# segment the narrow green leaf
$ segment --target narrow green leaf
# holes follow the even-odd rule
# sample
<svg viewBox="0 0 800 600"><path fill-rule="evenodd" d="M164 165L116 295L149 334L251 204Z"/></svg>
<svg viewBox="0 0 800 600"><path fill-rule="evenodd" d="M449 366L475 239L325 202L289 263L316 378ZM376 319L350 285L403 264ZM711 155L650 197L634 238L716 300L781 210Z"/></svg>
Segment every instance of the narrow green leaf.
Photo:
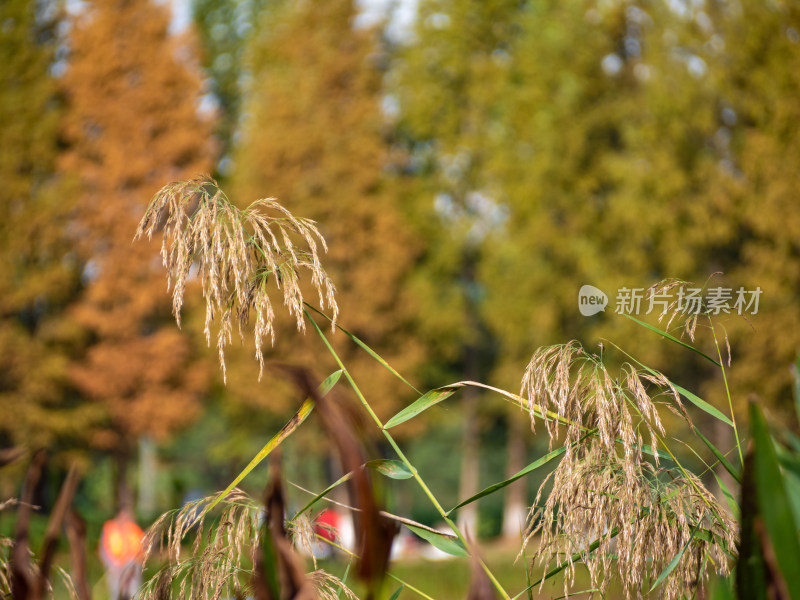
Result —
<svg viewBox="0 0 800 600"><path fill-rule="evenodd" d="M527 592L528 599L533 600L533 593L531 587L532 586L531 579L531 569L528 564L527 560L525 560L525 571L527 588L522 592ZM521 595L521 593L514 597L514 600Z"/></svg>
<svg viewBox="0 0 800 600"><path fill-rule="evenodd" d="M431 596L420 590L408 582L403 580L392 572L387 572L388 577L395 580L402 585L407 589L413 592L426 600L434 600Z"/></svg>
<svg viewBox="0 0 800 600"><path fill-rule="evenodd" d="M387 477L400 480L412 478L413 474L409 469L402 461L391 459L377 459L369 461L365 464L366 467L374 470Z"/></svg>
<svg viewBox="0 0 800 600"><path fill-rule="evenodd" d="M681 559L693 540L697 531L700 526L704 514L703 514L697 524L693 529L687 542L673 558L667 566L661 572L651 587L648 592L649 593L656 589L677 566Z"/></svg>
<svg viewBox="0 0 800 600"><path fill-rule="evenodd" d="M391 428L412 419L432 406L439 403L453 395L459 389L465 384L454 384L431 390L403 409L395 415L384 424L384 430Z"/></svg>
<svg viewBox="0 0 800 600"><path fill-rule="evenodd" d="M717 576L712 579L711 588L710 600L737 600L733 590L734 586L733 579L735 578L731 575L725 578Z"/></svg>
<svg viewBox="0 0 800 600"><path fill-rule="evenodd" d="M594 588L573 592L570 592L569 596L563 595L552 600L563 600L570 597L584 594L600 592L601 590Z"/></svg>
<svg viewBox="0 0 800 600"><path fill-rule="evenodd" d="M786 470L785 473L785 482L788 496L796 523L800 521L800 479L795 472Z"/></svg>
<svg viewBox="0 0 800 600"><path fill-rule="evenodd" d="M320 385L318 389L319 396L322 397L326 396L339 380L343 372L340 368L327 377Z"/></svg>
<svg viewBox="0 0 800 600"><path fill-rule="evenodd" d="M459 539L453 536L442 533L435 533L427 529L404 523L411 531L427 541L432 545L442 551L453 556L464 557L468 557L468 553Z"/></svg>
<svg viewBox="0 0 800 600"><path fill-rule="evenodd" d="M397 600L399 597L405 586L402 583L399 588L393 593L389 600Z"/></svg>
<svg viewBox="0 0 800 600"><path fill-rule="evenodd" d="M794 380L794 384L793 389L795 402L796 416L800 421L800 356L798 356L794 365L793 372Z"/></svg>
<svg viewBox="0 0 800 600"><path fill-rule="evenodd" d="M672 382L672 384L678 392L678 393L700 409L712 416L732 427L733 427L733 423L729 418L716 408L693 393L678 385Z"/></svg>
<svg viewBox="0 0 800 600"><path fill-rule="evenodd" d="M409 382L384 359L359 338L347 330L337 324L337 329L341 331L379 363L396 377L417 393L421 393L418 389ZM305 306L330 321L331 317L310 304L304 302Z"/></svg>
<svg viewBox="0 0 800 600"><path fill-rule="evenodd" d="M203 514L208 513L238 485L246 476L304 422L314 409L315 403L311 398L305 400L298 411L284 426L256 455L235 479L204 510ZM318 389L319 396L324 397L336 384L343 373L341 369L334 372L325 379Z"/></svg>
<svg viewBox="0 0 800 600"><path fill-rule="evenodd" d="M260 574L263 578L266 585L275 598L280 597L280 584L278 574L278 560L269 526L267 525L262 528L263 535L261 544L262 556L261 572Z"/></svg>
<svg viewBox="0 0 800 600"><path fill-rule="evenodd" d="M541 457L527 466L511 477L501 482L492 485L456 505L445 514L449 515L459 508L464 506L493 493L509 485L515 481L546 464L566 451L566 446L563 446Z"/></svg>
<svg viewBox="0 0 800 600"><path fill-rule="evenodd" d="M349 574L353 559L352 555L341 578L341 583L338 587L337 592L337 598L340 598L343 590L343 586L346 584L347 580Z"/></svg>
<svg viewBox="0 0 800 600"><path fill-rule="evenodd" d="M652 331L696 353L709 361L720 368L721 364L700 350L662 330L636 318L631 315L623 313L623 316Z"/></svg>
<svg viewBox="0 0 800 600"><path fill-rule="evenodd" d="M709 441L698 428L694 428L694 432L712 452L717 459L723 466L726 470L737 482L741 484L741 475L714 444Z"/></svg>
<svg viewBox="0 0 800 600"><path fill-rule="evenodd" d="M338 480L329 486L324 490L315 496L302 508L292 517L292 521L296 519L316 504L321 499L324 497L334 489L343 483L347 481L352 477L352 473L347 473Z"/></svg>
<svg viewBox="0 0 800 600"><path fill-rule="evenodd" d="M800 478L800 456L797 455L780 446L776 446L776 450L779 462L786 472L790 472Z"/></svg>
<svg viewBox="0 0 800 600"><path fill-rule="evenodd" d="M800 569L800 542L797 528L772 439L769 433L762 412L756 404L752 403L750 407L751 424L754 444L754 464L753 475L755 479L758 503L758 514L762 518L774 550L776 559L791 597L800 600L800 579L796 576Z"/></svg>
<svg viewBox="0 0 800 600"><path fill-rule="evenodd" d="M741 513L739 506L735 498L729 489L718 475L713 470L711 471L715 478L727 502L732 514L738 521Z"/></svg>

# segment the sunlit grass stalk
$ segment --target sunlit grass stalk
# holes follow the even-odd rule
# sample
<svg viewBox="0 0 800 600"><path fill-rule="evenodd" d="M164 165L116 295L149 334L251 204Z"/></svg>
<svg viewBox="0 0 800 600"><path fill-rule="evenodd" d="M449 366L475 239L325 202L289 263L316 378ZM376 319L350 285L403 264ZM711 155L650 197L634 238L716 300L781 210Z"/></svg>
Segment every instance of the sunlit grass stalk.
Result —
<svg viewBox="0 0 800 600"><path fill-rule="evenodd" d="M732 403L732 397L729 386L727 374L721 352L721 348L716 333L716 329L709 315L709 321L718 357L728 403L736 441L737 448L741 466L744 467L744 462L740 439L734 411Z"/></svg>

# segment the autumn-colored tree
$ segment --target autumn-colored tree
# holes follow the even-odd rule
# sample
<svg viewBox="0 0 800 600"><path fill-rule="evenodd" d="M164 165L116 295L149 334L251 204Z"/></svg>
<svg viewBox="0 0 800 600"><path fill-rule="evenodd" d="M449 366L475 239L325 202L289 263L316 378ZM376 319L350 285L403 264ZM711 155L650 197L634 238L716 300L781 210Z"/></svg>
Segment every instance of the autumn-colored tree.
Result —
<svg viewBox="0 0 800 600"><path fill-rule="evenodd" d="M485 378L491 370L493 343L483 316L484 283L478 273L486 237L503 224L504 213L497 183L490 178L486 168L497 131L499 96L496 91L504 77L508 48L513 38L519 3L505 0L478 3L466 1L432 0L420 2L413 36L398 53L392 90L399 104L401 134L407 138L418 184L418 208L430 242L424 262L425 279L420 287L423 306L421 337L450 342L442 356L448 358L457 378L472 380ZM459 496L463 500L479 490L480 434L477 412L479 393L471 387L463 392L461 414L463 421L462 460ZM512 486L511 498L517 537L526 503L519 486ZM460 508L459 520L466 530L477 532L477 503ZM523 467L524 453L517 436L512 436L515 453L508 467L514 472Z"/></svg>
<svg viewBox="0 0 800 600"><path fill-rule="evenodd" d="M502 144L497 145L490 168L501 183L510 213L506 228L487 245L481 273L487 284L486 316L501 346L495 377L498 386L513 387L532 347L577 338L590 345L609 338L643 361L700 390L701 395L728 414L725 387L716 370L613 313L618 288L645 288L663 278L675 277L704 285L713 271L726 273L709 285L763 290L759 312L747 321L734 315L716 315L719 339L730 337L733 359L731 372L734 412L742 419L748 393L756 392L773 407L784 412L789 398L790 368L800 342L788 324L797 321L797 253L790 239L796 219L795 203L789 200L796 147L788 132L796 116L791 99L798 82L791 65L797 60L796 11L756 2L733 6L679 8L658 3L587 4L567 1L536 4L520 22L521 33L513 49L502 111ZM578 313L577 294L583 284L595 284L610 295L607 313L587 318ZM707 353L715 352L712 339L702 320L697 342ZM735 443L728 429L721 426L715 443L726 450ZM608 361L627 359L606 343ZM639 317L656 320L643 300Z"/></svg>
<svg viewBox="0 0 800 600"><path fill-rule="evenodd" d="M409 334L415 303L403 284L412 267L418 244L403 221L403 199L389 186L383 170L388 158L381 107L381 55L374 31L353 28L356 11L351 0L334 0L323 3L289 2L278 11L271 11L249 50L248 67L252 80L246 94L241 146L235 152L235 171L231 182L234 202L247 203L258 198L272 195L295 214L316 220L330 248L323 261L337 288L341 326L360 337L403 373L417 364L421 351ZM384 417L410 396L395 379L339 332L333 336L337 348ZM307 365L336 364L325 357L323 344L312 329L303 336L291 331L279 336L273 357ZM270 383L271 404L277 411L282 393ZM315 295L306 296L314 304ZM293 322L284 327L295 329Z"/></svg>
<svg viewBox="0 0 800 600"><path fill-rule="evenodd" d="M15 444L32 447L53 446L59 437L77 433L79 420L86 417L82 410L63 401L66 385L65 326L59 318L60 309L77 289L76 258L70 253L64 225L71 203L69 191L56 175L56 155L58 151L58 122L61 111L55 83L50 75L55 59L54 21L41 11L44 7L29 0L10 0L0 5L0 179L0 350L0 445Z"/></svg>
<svg viewBox="0 0 800 600"><path fill-rule="evenodd" d="M703 285L714 271L723 271L727 278L710 283L734 288L762 286L764 307L752 321L755 333L743 319L723 318L734 343L734 375L749 389L777 399L789 384L789 368L770 369L770 360L789 365L798 343L790 332L776 333L794 320L794 253L791 242L781 242L796 212L786 196L789 164L795 151L785 129L791 120L792 60L796 59L792 11L755 3L706 10L701 7L679 9L660 4L588 5L570 2L539 3L527 11L513 52L504 102L502 136L490 168L502 184L510 215L506 229L490 243L482 273L488 284L487 317L503 346L496 376L502 385L512 386L532 347L571 338L624 340L624 347L646 362L661 367L668 352L672 374L702 380L711 372L693 367L691 355L674 357L674 350L647 338L633 323L607 315L586 319L577 312L577 292L583 284L592 283L611 294L608 313L613 312L615 291L623 286L645 288L662 278L676 277ZM704 390L722 399L720 381L708 380ZM773 110L775 102L786 107L784 112ZM766 178L767 165L776 170ZM763 82L753 87L751 77Z"/></svg>
<svg viewBox="0 0 800 600"><path fill-rule="evenodd" d="M84 331L84 352L70 366L71 379L83 397L103 407L107 419L91 431L92 444L113 453L118 463L119 502L129 502L124 473L134 444L140 436L162 437L190 421L197 413L208 369L195 359L196 352L173 324L156 245L130 244L138 219L151 196L166 182L208 170L211 164L210 123L197 113L202 89L189 38L174 38L168 31L169 9L148 0L99 0L88 3L73 19L69 42L70 54L62 83L67 102L64 132L69 148L62 158L61 169L80 178L81 185L75 219L70 225L84 266L82 276L85 288L71 312Z"/></svg>

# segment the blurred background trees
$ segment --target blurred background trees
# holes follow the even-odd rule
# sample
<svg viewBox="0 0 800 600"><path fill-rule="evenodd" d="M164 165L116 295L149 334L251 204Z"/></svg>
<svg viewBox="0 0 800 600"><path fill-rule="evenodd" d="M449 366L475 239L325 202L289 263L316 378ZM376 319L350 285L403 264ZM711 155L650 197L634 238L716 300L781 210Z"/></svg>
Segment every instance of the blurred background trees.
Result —
<svg viewBox="0 0 800 600"><path fill-rule="evenodd" d="M57 171L57 162L61 148L59 128L63 107L57 83L51 74L56 59L58 14L50 7L40 7L27 0L13 0L0 5L0 129L2 136L0 147L0 329L0 435L2 445L53 446L80 436L81 423L91 418L92 408L73 400L69 391L68 374L70 326L62 317L65 306L77 294L79 263L64 226L74 199L73 189ZM2 484L2 493L14 494L7 481Z"/></svg>
<svg viewBox="0 0 800 600"><path fill-rule="evenodd" d="M253 39L246 55L250 81L245 89L243 125L231 182L234 195L243 205L263 196L278 197L291 212L315 219L327 241L326 268L337 285L337 301L343 314L349 315L341 325L366 342L402 372L409 372L419 362L421 349L412 332L416 303L404 284L413 267L421 245L408 223L405 197L385 168L390 157L385 140L388 128L381 113L381 83L386 57L375 30L352 27L357 11L351 0L333 0L320 4L290 2L270 13L272 29ZM366 390L379 398L376 405L388 418L400 403L393 375L373 369L374 361L340 334L334 337L345 361L361 379ZM299 336L290 332L297 327L287 319L272 356L284 358L291 355L307 365L319 363L319 340L314 335ZM322 378L336 367L331 361L327 372L318 373ZM308 295L309 302L316 303L316 297Z"/></svg>
<svg viewBox="0 0 800 600"><path fill-rule="evenodd" d="M222 387L215 364L207 361L197 316L189 305L182 333L173 324L156 245L130 245L135 223L152 194L167 181L214 170L239 204L274 196L296 214L316 219L330 245L326 265L340 290L341 325L363 339L422 390L466 378L483 380L514 391L535 347L579 337L588 348L607 338L718 404L720 380L614 313L617 288L646 287L667 276L704 284L713 271L725 272L710 285L763 290L757 316L725 320L734 362L731 371L740 416L751 391L780 418L789 419L791 365L800 347L800 204L796 201L800 72L800 13L792 2L642 2L418 0L413 23L403 26L377 3L240 0L195 0L192 17L181 31L166 6L147 0L98 0L78 4L8 0L0 8L0 177L0 358L0 444L56 448L56 456L79 456L91 471L77 498L98 498L113 485L108 455L115 456L117 493L133 498L124 469L140 451L163 462L160 471L141 479L159 486L155 509L226 484L296 407L296 394L268 370L260 384L248 344L231 353L228 387ZM412 453L435 470L431 483L465 496L516 471L542 450L523 417L485 397L465 395L432 410L431 429L405 432ZM415 397L338 333L330 337L385 419ZM505 508L492 497L461 517L472 532L511 535L531 497L522 485L510 487ZM287 322L271 358L313 366L321 378L334 370L315 336L295 334ZM577 310L577 290L586 283L604 289L611 302L605 313L585 318ZM303 482L323 482L324 447L309 435L295 450L317 454L321 465L297 476ZM416 505L416 498L398 490L398 500ZM13 494L12 475L0 483ZM609 361L625 360L609 349Z"/></svg>
<svg viewBox="0 0 800 600"><path fill-rule="evenodd" d="M68 311L81 332L80 346L70 365L70 377L78 395L103 407L104 418L86 433L91 446L111 453L116 460L118 505L132 505L126 468L143 435L162 439L197 415L201 394L209 378L209 366L195 360L197 349L175 328L164 286L157 245L131 245L130 237L152 193L165 181L189 177L212 167L212 149L209 119L198 113L201 83L190 40L169 35L169 11L146 0L132 1L102 0L89 5L71 20L68 66L59 81L65 97L63 132L67 148L60 156L60 169L80 181L69 231L82 264L82 290Z"/></svg>

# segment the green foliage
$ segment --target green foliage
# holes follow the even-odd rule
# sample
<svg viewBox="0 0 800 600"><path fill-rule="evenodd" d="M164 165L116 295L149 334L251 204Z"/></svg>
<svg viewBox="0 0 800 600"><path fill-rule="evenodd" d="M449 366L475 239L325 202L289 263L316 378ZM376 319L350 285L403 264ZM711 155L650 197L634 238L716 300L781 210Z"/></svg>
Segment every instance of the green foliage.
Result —
<svg viewBox="0 0 800 600"><path fill-rule="evenodd" d="M205 52L202 56L204 68L210 79L212 91L219 105L220 116L217 122L217 134L220 146L218 152L224 162L220 167L225 175L230 169L230 153L234 135L237 129L241 115L242 85L248 74L244 66L244 52L251 39L259 30L259 24L266 21L265 9L270 3L266 0L193 0L192 6L194 22Z"/></svg>
<svg viewBox="0 0 800 600"><path fill-rule="evenodd" d="M789 480L797 481L797 466L800 460L797 447L791 448L779 444L768 428L761 408L751 403L750 408L752 436L752 445L747 455L742 486L741 549L736 575L737 593L739 598L766 598L772 596L800 598L800 580L797 575L800 564L800 530L797 525L796 507L800 500L797 485L787 486ZM792 439L797 441L793 434L789 434Z"/></svg>
<svg viewBox="0 0 800 600"><path fill-rule="evenodd" d="M644 288L667 276L705 284L711 272L723 271L726 277L710 284L763 290L761 309L750 324L739 318L724 322L738 364L730 375L732 383L771 399L786 398L790 382L787 371L768 366L791 362L799 340L779 324L797 321L798 297L784 285L798 270L783 234L794 229L797 205L787 197L795 174L796 136L786 134L796 108L790 100L797 86L797 9L791 4L746 3L680 10L663 3L587 3L570 1L528 4L508 56L507 75L496 93L500 98L497 145L486 168L498 182L509 217L504 228L486 243L478 277L486 284L485 316L501 347L495 375L498 385L509 386L531 343L548 344L564 337L634 339L634 326L607 317L614 307L613 291L624 286ZM589 282L612 295L606 315L582 318L574 309L576 291ZM702 381L696 390L702 398L715 393L714 368L698 366L685 356L669 362L675 378ZM635 356L654 367L667 363L663 347L637 339L629 348ZM740 401L735 410L743 417L744 407Z"/></svg>
<svg viewBox="0 0 800 600"><path fill-rule="evenodd" d="M71 336L70 327L59 314L64 304L74 295L77 285L77 262L64 228L72 203L70 190L56 173L59 150L59 121L62 109L55 82L49 73L55 66L55 19L43 6L29 0L9 0L0 6L0 104L0 217L0 362L3 366L0 378L0 444L52 445L79 432L81 419L90 418L91 409L71 403L66 378L66 368Z"/></svg>

